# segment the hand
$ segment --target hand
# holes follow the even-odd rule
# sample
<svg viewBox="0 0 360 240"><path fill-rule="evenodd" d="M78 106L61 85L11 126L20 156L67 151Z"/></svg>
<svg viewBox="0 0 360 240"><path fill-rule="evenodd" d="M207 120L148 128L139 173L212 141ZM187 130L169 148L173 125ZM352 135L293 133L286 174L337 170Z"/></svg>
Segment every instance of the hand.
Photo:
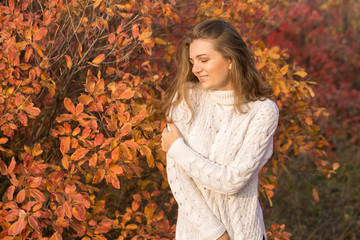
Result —
<svg viewBox="0 0 360 240"><path fill-rule="evenodd" d="M230 240L230 238L227 232L225 232L221 237L216 240Z"/></svg>
<svg viewBox="0 0 360 240"><path fill-rule="evenodd" d="M172 121L172 119L168 118L166 119L167 123L171 131L167 130L169 129L167 128L164 129L162 134L161 145L164 152L167 152L170 148L173 143L179 138L182 138L182 136L179 130L176 126Z"/></svg>

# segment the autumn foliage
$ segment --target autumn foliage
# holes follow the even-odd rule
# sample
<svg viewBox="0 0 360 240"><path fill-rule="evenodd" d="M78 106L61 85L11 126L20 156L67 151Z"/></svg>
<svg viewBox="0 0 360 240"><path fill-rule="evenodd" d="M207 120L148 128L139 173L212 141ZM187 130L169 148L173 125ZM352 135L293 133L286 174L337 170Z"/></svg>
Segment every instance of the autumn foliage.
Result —
<svg viewBox="0 0 360 240"><path fill-rule="evenodd" d="M289 53L276 46L270 46L261 39L280 24L288 6L279 0L253 1L183 1L121 0L117 1L87 0L9 1L0 6L0 80L0 168L1 172L0 239L174 239L177 206L168 187L165 170L165 156L160 147L160 134L165 124L159 110L163 94L174 73L174 54L178 41L195 23L207 18L221 18L231 22L241 33L255 54L258 68L274 89L273 99L280 108L280 121L275 141L275 154L261 172L260 181L260 190L261 201L271 203L277 184L279 168L285 169L292 159L307 155L322 174L330 176L338 166L327 162L325 148L328 144L316 122L328 115L328 111L313 104L313 80L308 78L305 70L289 61ZM275 224L269 227L268 235L272 239L288 239L290 234L285 231L285 225Z"/></svg>

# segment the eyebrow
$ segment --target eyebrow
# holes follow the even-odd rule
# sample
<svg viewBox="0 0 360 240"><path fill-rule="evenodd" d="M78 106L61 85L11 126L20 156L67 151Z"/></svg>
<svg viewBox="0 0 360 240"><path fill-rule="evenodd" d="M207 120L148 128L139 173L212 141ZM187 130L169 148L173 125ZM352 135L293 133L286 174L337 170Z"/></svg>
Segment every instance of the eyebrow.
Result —
<svg viewBox="0 0 360 240"><path fill-rule="evenodd" d="M194 58L198 58L207 54L201 54L199 55L198 55ZM192 60L192 58L188 58L191 60Z"/></svg>

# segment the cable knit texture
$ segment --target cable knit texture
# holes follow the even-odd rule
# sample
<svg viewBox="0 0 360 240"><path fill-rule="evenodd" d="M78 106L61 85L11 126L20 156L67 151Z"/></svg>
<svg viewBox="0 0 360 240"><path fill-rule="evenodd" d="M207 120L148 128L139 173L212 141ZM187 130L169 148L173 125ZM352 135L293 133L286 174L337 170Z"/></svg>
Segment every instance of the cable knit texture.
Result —
<svg viewBox="0 0 360 240"><path fill-rule="evenodd" d="M179 206L176 234L176 240L216 240L227 230L231 240L261 240L266 235L261 208L258 201L258 173L271 156L273 149L273 135L276 129L278 121L278 109L275 103L268 99L249 103L245 113L237 113L233 107L234 99L232 91L205 91L195 86L190 93L190 101L194 109L193 120L189 123L191 112L184 101L172 109L171 116L183 136L172 144L167 154L167 170L170 187Z"/></svg>

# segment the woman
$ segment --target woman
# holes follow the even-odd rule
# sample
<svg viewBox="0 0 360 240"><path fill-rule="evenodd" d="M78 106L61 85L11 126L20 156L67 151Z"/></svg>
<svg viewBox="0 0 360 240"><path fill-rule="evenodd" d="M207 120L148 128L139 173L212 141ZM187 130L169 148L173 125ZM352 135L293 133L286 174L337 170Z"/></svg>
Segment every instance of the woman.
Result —
<svg viewBox="0 0 360 240"><path fill-rule="evenodd" d="M164 108L168 123L162 134L162 148L167 154L167 170L169 183L175 198L179 204L176 234L176 240L221 240L225 239L238 240L259 240L266 239L266 235L261 208L258 201L258 173L271 156L273 148L273 137L278 121L278 110L276 104L267 98L272 92L271 88L264 83L260 74L256 69L253 56L235 28L221 20L209 20L196 25L191 33L180 45L178 51L178 72L165 97Z"/></svg>

